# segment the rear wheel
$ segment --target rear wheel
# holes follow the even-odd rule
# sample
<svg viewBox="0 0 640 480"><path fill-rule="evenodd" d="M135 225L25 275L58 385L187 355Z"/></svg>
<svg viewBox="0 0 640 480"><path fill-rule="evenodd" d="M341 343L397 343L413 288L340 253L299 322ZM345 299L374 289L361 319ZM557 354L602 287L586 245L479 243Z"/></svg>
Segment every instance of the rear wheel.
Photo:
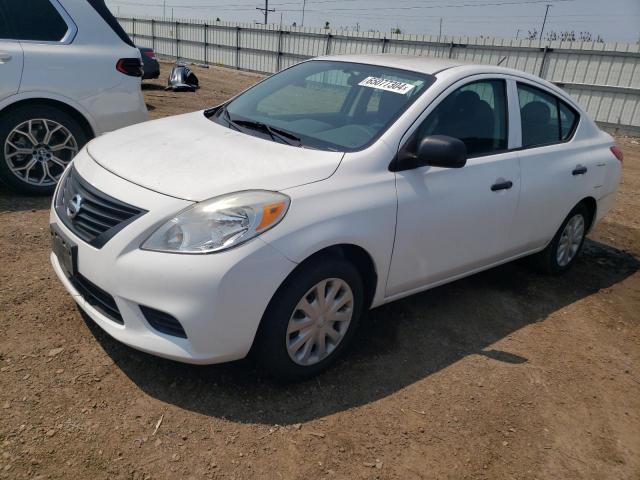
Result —
<svg viewBox="0 0 640 480"><path fill-rule="evenodd" d="M38 106L32 105L12 110L0 118L0 179L11 188L22 193L37 194L51 194L67 165L87 141L87 136L78 122L67 113L47 105Z"/></svg>
<svg viewBox="0 0 640 480"><path fill-rule="evenodd" d="M589 210L584 204L578 204L569 214L548 246L542 251L532 257L533 262L535 267L546 273L555 274L561 274L567 271L574 263L583 245L589 223Z"/></svg>
<svg viewBox="0 0 640 480"><path fill-rule="evenodd" d="M357 269L351 264L339 257L328 256L315 259L301 267L288 278L275 294L263 318L255 349L259 363L275 376L287 380L296 380L315 375L329 366L346 350L358 325L363 307L363 284Z"/></svg>

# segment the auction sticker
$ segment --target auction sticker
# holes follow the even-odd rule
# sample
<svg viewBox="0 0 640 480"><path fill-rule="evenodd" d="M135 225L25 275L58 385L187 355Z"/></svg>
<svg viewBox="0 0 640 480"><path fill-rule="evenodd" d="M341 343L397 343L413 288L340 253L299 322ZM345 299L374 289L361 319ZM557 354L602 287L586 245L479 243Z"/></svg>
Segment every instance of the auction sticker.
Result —
<svg viewBox="0 0 640 480"><path fill-rule="evenodd" d="M401 94L406 94L414 88L414 85L397 81L391 80L375 77L370 76L363 80L357 85L373 88Z"/></svg>

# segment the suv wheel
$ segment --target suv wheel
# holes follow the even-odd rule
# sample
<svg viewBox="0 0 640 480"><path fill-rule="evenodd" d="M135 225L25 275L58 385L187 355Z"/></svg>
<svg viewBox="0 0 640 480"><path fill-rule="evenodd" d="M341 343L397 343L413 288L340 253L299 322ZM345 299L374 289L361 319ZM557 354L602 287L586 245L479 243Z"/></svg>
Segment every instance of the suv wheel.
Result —
<svg viewBox="0 0 640 480"><path fill-rule="evenodd" d="M21 193L36 194L52 194L64 170L69 163L87 141L87 136L77 121L70 115L53 107L32 105L14 109L0 118L0 179L11 188Z"/></svg>

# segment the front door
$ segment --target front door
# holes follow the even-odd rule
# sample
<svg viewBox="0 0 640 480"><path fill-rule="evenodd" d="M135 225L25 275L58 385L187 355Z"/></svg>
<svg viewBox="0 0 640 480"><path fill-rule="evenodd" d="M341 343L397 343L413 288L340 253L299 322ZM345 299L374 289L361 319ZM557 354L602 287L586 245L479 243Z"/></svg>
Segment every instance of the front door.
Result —
<svg viewBox="0 0 640 480"><path fill-rule="evenodd" d="M507 257L511 248L509 238L518 202L520 187L520 176L517 152L509 152L507 86L505 79L488 78L455 85L426 117L407 142L430 135L446 135L461 139L466 144L469 157L466 166L457 170L429 166L396 173L398 204L396 236L387 286L387 296L393 296L433 285L496 262Z"/></svg>
<svg viewBox="0 0 640 480"><path fill-rule="evenodd" d="M15 40L13 35L9 30L10 24L0 4L0 101L18 92L20 84L23 67L23 52L19 41Z"/></svg>

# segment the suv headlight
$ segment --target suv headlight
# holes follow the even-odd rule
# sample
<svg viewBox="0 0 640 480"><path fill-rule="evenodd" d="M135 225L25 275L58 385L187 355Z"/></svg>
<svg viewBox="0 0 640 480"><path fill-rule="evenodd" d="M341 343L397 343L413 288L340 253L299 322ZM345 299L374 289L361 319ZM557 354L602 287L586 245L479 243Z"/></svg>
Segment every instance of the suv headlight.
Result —
<svg viewBox="0 0 640 480"><path fill-rule="evenodd" d="M151 235L142 245L142 249L155 251L192 254L201 254L221 251L244 243L277 225L284 217L290 204L289 196L276 192L256 190L238 192L217 197L193 205L166 222Z"/></svg>

